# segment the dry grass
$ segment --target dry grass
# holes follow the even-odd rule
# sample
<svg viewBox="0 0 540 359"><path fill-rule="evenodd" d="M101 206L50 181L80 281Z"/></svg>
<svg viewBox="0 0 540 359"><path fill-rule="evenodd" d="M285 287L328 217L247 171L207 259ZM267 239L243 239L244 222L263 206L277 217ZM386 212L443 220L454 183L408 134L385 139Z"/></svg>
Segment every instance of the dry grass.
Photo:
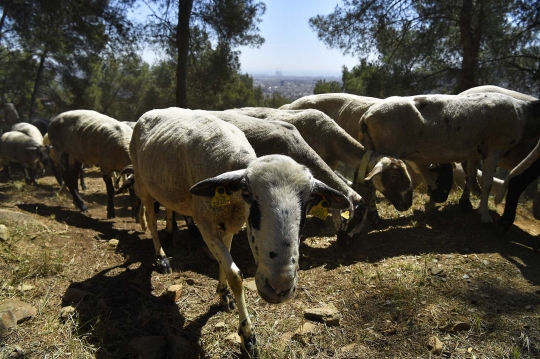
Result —
<svg viewBox="0 0 540 359"><path fill-rule="evenodd" d="M299 289L295 300L277 306L264 303L256 293L247 290L248 309L253 320L263 358L433 358L426 346L429 336L436 335L444 344L443 358L540 358L540 253L537 247L540 227L530 214L530 204L520 205L517 225L501 238L493 228L484 228L473 213L462 213L457 205L458 195L454 193L448 202L429 215L423 212L423 196L416 196L413 208L401 214L381 200L380 209L383 224L377 228L368 228L364 237L349 249L338 247L331 229L318 230L314 219L308 220L301 244ZM105 220L105 188L99 176L91 172L85 197L90 210L89 216L73 211L69 197L57 198L54 192L57 188L50 177L41 180L42 188L36 189L18 182L14 185L0 183L0 203L9 209L29 213L41 223L4 222L9 228L11 240L0 243L0 299L17 298L35 305L39 313L7 337L0 346L0 358L4 358L17 345L27 358L127 358L126 348L131 339L149 335L181 335L196 346L203 358L239 358L239 346L224 339L238 329L237 315L219 311L215 291L217 284L217 265L202 254L201 243L191 238L183 226L172 241L164 241L165 251L172 257L173 275L156 274L152 262L153 248L147 234L142 234L125 209L127 198L118 199L116 220ZM304 324L303 309L333 303L343 316L339 327L328 327L318 323L316 335L290 336ZM253 277L255 268L245 233L240 233L233 244L232 255L246 277ZM68 288L82 289L89 293L72 316L61 320L62 297ZM182 297L176 304L168 303L163 296L168 286L177 283L184 285ZM444 329L448 323L470 323L470 330L453 332ZM32 290L21 292L22 283L36 286ZM111 238L120 241L117 246L109 245ZM226 323L224 328L215 325L220 322Z"/></svg>

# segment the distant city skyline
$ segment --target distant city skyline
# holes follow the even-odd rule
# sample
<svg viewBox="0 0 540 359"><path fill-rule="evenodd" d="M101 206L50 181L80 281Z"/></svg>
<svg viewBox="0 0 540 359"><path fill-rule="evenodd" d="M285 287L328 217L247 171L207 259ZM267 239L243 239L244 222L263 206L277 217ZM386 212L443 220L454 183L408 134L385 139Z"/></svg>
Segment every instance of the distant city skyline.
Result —
<svg viewBox="0 0 540 359"><path fill-rule="evenodd" d="M278 68L284 76L334 76L341 77L343 64L350 69L359 63L358 59L354 58L350 55L344 55L337 49L330 49L317 38L317 34L310 28L308 21L313 16L330 14L338 3L338 0L300 0L295 1L279 0L262 0L266 5L266 12L262 17L262 21L259 25L260 33L265 39L265 43L259 48L240 47L235 49L241 51L240 60L242 73L247 73L251 75L259 75L274 76ZM139 8L133 11L132 16L143 22L150 12L145 4L139 2ZM145 61L152 63L156 58L156 54L150 49L146 49L143 54Z"/></svg>

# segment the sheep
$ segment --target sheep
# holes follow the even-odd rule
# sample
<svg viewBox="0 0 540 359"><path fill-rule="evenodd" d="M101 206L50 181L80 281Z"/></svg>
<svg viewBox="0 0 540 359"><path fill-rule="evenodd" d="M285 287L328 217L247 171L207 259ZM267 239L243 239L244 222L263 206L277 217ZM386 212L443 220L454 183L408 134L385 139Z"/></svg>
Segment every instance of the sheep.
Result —
<svg viewBox="0 0 540 359"><path fill-rule="evenodd" d="M482 223L491 223L492 219L488 212L487 204L496 166L499 159L519 141L540 135L540 101L525 102L500 93L481 93L462 95L427 95L407 97L391 97L373 105L362 117L360 125L361 129L360 140L367 148L408 160L418 164L462 162L466 160L483 160L484 183L479 211Z"/></svg>
<svg viewBox="0 0 540 359"><path fill-rule="evenodd" d="M506 192L508 184L512 183L511 189L507 194L504 212L498 224L503 232L508 231L515 219L517 204L520 196L527 186L539 176L534 174L537 164L532 163L531 168L522 176L510 182L512 178L508 178L507 185L502 186L503 189L496 192L495 202L500 203ZM510 170L516 167L533 151L537 144L540 137L536 137L529 139L525 139L520 141L498 161L497 166ZM539 100L535 97L496 86L488 85L475 87L461 93L462 94L492 92L501 93L523 101L535 101ZM539 217L537 206L533 206L533 213L535 218ZM539 198L538 193L533 203L537 203ZM522 165L523 168L527 165Z"/></svg>
<svg viewBox="0 0 540 359"><path fill-rule="evenodd" d="M365 147L367 145L360 140L362 130L360 125L362 116L375 104L379 103L384 100L376 98L361 96L343 93L330 93L316 95L306 96L296 100L283 109L291 110L314 109L321 111L331 118L352 137L359 142ZM430 201L425 208L434 208L434 203L440 203L446 201L453 182L451 177L452 169L451 164L429 165L422 165L411 163L408 164L413 167L414 171L421 174L428 187L428 192L430 196ZM397 156L392 153L384 153L380 151L375 151L382 155L391 156Z"/></svg>
<svg viewBox="0 0 540 359"><path fill-rule="evenodd" d="M45 161L47 157L48 148L30 137L18 131L11 131L3 134L0 139L0 167L6 167L7 176L10 181L12 181L10 170L10 162L20 163L25 170L25 182L28 184L38 185L35 179L35 167L37 161Z"/></svg>
<svg viewBox="0 0 540 359"><path fill-rule="evenodd" d="M37 127L32 124L25 122L21 122L15 124L11 126L11 131L17 131L25 134L32 138L37 142L43 145L43 135ZM41 170L40 176L44 176L47 163L43 163L40 161L38 161L38 165L40 166Z"/></svg>
<svg viewBox="0 0 540 359"><path fill-rule="evenodd" d="M46 133L43 138L43 144L46 146L50 145L49 158L49 164L54 176L58 183L61 187L59 191L58 190L58 195L61 195L66 189L66 185L62 178L61 170L59 167L59 161L54 150L50 144L48 133ZM78 176L80 182L80 186L82 190L86 190L86 186L84 180L84 172L81 168L80 172Z"/></svg>
<svg viewBox="0 0 540 359"><path fill-rule="evenodd" d="M123 123L127 125L133 129L136 123L137 122L127 121L120 121Z"/></svg>
<svg viewBox="0 0 540 359"><path fill-rule="evenodd" d="M243 115L236 112L226 111L209 111L210 114L236 126L243 132L258 156L273 154L283 154L308 167L316 177L346 195L353 204L347 221L347 215L334 211L331 216L337 232L337 240L339 245L348 246L357 240L366 223L365 202L360 195L353 190L342 180L336 174L305 141L293 125L280 121L267 121Z"/></svg>
<svg viewBox="0 0 540 359"><path fill-rule="evenodd" d="M364 183L367 176L369 193L367 197L370 213L375 222L379 220L375 203L375 189L379 190L394 206L399 211L406 211L412 204L412 183L404 162L400 160L377 154L367 150L340 127L337 123L324 113L315 109L297 110L278 110L270 108L242 108L233 110L249 116L270 120L280 120L294 125L308 144L324 161L331 168L335 171L340 162L356 167L361 171L358 183ZM362 168L362 162L367 164Z"/></svg>
<svg viewBox="0 0 540 359"><path fill-rule="evenodd" d="M19 122L21 121L17 111L13 103L2 103L1 106L4 112L4 117L2 121L2 126L6 125L10 127L14 124Z"/></svg>
<svg viewBox="0 0 540 359"><path fill-rule="evenodd" d="M74 203L83 213L88 210L77 190L77 177L83 164L99 165L107 190L108 199L107 212L107 218L115 218L114 199L114 189L111 177L112 171L120 171L131 163L129 155L129 144L133 130L130 127L112 118L94 111L86 110L75 110L59 114L51 122L49 129L49 138L57 155L62 172L62 177L73 197Z"/></svg>
<svg viewBox="0 0 540 359"><path fill-rule="evenodd" d="M519 164L509 173L495 198L495 203L499 204L506 193L506 201L504 211L498 224L502 232L507 232L510 228L515 220L518 201L521 194L530 183L540 176L540 140L537 145L523 161ZM538 212L538 200L536 197L533 206L533 214L536 219L540 219Z"/></svg>
<svg viewBox="0 0 540 359"><path fill-rule="evenodd" d="M170 108L146 112L136 124L130 145L130 149L135 179L135 190L146 209L146 215L160 265L167 272L171 271L165 254L160 245L153 205L155 199L171 211L191 216L198 225L203 238L220 267L218 290L221 306L226 310L233 310L234 302L227 287L228 282L238 307L241 348L252 357L259 357L255 334L246 309L241 273L229 253L231 242L234 234L240 231L247 218L247 233L257 269L255 279L259 295L269 303L281 303L294 297L297 284L299 237L306 215L312 206L325 200L328 207L340 209L349 207L350 203L344 195L314 178L306 167L283 155L270 155L257 158L253 149L243 133L236 127L217 118L204 111L195 111L177 108Z"/></svg>

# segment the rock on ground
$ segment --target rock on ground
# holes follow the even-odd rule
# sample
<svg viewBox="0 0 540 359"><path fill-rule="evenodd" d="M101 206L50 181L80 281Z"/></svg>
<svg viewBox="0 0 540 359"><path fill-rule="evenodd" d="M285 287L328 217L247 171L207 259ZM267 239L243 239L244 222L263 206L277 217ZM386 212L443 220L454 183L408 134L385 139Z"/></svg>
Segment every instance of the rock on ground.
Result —
<svg viewBox="0 0 540 359"><path fill-rule="evenodd" d="M0 241L8 241L10 237L9 236L9 232L6 226L2 224L0 224Z"/></svg>
<svg viewBox="0 0 540 359"><path fill-rule="evenodd" d="M36 315L37 313L37 309L29 304L16 299L10 299L0 303L0 312L11 311L14 315L18 324L20 324L26 320Z"/></svg>
<svg viewBox="0 0 540 359"><path fill-rule="evenodd" d="M317 308L313 308L304 310L304 316L306 319L324 323L328 326L339 326L340 324L341 315L336 307L332 304L323 307Z"/></svg>
<svg viewBox="0 0 540 359"><path fill-rule="evenodd" d="M443 348L443 344L441 340L437 337L436 336L432 336L428 339L427 346L431 353L435 355L440 355L442 352Z"/></svg>

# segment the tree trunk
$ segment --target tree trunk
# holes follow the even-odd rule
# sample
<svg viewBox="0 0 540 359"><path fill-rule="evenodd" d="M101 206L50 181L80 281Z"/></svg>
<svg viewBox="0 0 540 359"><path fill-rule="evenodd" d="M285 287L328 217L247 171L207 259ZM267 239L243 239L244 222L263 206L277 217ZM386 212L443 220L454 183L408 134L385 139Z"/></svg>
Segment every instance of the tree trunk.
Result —
<svg viewBox="0 0 540 359"><path fill-rule="evenodd" d="M176 98L176 107L187 108L187 73L189 49L190 33L190 20L193 0L179 0L179 7L178 22L176 36L176 43L178 50L177 72L176 75L177 79Z"/></svg>
<svg viewBox="0 0 540 359"><path fill-rule="evenodd" d="M44 51L41 56L37 73L31 98L30 104L29 115L28 119L30 120L34 117L35 105L37 95L39 88L39 82L40 84L42 73L43 75L44 64L47 57L47 51Z"/></svg>
<svg viewBox="0 0 540 359"><path fill-rule="evenodd" d="M477 6L480 6L479 21L477 28L473 31L472 21L473 11L473 0L463 0L463 4L461 9L459 25L461 42L463 49L463 55L460 73L457 88L457 92L459 93L476 86L475 71L480 44L481 32L481 27L484 15L482 9L482 1L478 2Z"/></svg>

